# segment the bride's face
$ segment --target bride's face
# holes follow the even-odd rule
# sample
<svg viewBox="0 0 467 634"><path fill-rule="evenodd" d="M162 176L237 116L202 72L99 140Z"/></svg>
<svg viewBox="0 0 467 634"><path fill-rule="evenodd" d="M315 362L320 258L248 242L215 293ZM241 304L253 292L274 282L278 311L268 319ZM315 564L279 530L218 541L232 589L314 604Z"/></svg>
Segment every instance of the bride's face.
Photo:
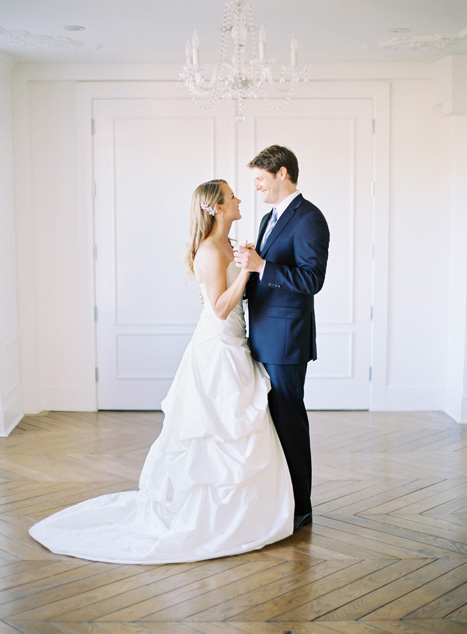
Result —
<svg viewBox="0 0 467 634"><path fill-rule="evenodd" d="M224 215L224 219L233 221L241 218L239 207L241 200L236 197L228 184L224 182L223 187L223 194L224 202L219 206Z"/></svg>

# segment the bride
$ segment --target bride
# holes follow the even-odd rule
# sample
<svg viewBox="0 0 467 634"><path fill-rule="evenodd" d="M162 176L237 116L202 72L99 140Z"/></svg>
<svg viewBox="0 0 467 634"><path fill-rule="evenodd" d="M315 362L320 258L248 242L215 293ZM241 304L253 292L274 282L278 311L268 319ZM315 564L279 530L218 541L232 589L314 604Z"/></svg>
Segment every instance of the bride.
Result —
<svg viewBox="0 0 467 634"><path fill-rule="evenodd" d="M95 561L138 564L187 562L247 552L292 535L293 529L294 498L288 469L267 405L269 379L262 365L252 359L245 335L245 325L241 301L249 273L236 267L228 235L233 221L240 219L239 200L224 180L213 180L198 186L192 198L187 264L199 284L203 299L203 307L199 321L162 406L165 416L162 432L150 449L141 472L138 490L104 495L65 509L35 524L30 530L31 536L53 552Z"/></svg>

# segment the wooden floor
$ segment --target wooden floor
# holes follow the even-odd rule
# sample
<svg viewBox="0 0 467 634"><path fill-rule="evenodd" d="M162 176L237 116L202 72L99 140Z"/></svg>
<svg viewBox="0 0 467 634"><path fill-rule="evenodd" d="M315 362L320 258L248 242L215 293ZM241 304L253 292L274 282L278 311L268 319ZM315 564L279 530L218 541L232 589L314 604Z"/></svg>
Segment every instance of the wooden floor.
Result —
<svg viewBox="0 0 467 634"><path fill-rule="evenodd" d="M26 417L8 439L0 439L0 634L106 634L212 634L405 633L467 633L467 426L459 426L442 413L310 412L314 465L314 525L260 552L204 562L155 566L111 565L53 555L33 541L26 532L34 522L63 507L103 493L134 488L147 450L161 428L161 413L54 413Z"/></svg>

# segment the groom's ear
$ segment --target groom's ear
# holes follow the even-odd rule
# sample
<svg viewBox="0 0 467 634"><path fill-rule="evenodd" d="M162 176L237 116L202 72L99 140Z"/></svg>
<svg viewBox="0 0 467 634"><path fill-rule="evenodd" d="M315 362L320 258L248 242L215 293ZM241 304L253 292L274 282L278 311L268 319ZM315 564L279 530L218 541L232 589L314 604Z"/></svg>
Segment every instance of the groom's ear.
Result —
<svg viewBox="0 0 467 634"><path fill-rule="evenodd" d="M276 175L277 176L278 175L282 181L284 181L289 177L287 169L285 166L281 166L279 170Z"/></svg>

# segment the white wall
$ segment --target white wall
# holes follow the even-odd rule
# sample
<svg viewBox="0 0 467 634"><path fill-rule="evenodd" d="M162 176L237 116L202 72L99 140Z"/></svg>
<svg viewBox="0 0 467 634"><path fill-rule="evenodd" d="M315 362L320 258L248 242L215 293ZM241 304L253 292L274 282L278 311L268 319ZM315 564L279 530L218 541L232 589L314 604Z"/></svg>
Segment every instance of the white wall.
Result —
<svg viewBox="0 0 467 634"><path fill-rule="evenodd" d="M85 389L93 379L87 376L92 369L84 352L85 346L93 336L91 315L93 311L92 292L83 300L83 287L92 286L92 278L83 280L84 271L88 271L92 262L92 234L88 241L88 249L83 243L83 215L78 203L78 164L76 114L76 82L60 81L31 81L16 87L15 99L26 100L26 109L18 109L16 150L18 214L18 265L20 284L19 298L21 333L21 354L23 373L23 399L26 413L47 410L95 410L95 400Z"/></svg>
<svg viewBox="0 0 467 634"><path fill-rule="evenodd" d="M446 410L456 421L467 423L467 114L453 119L453 136L452 207L450 245L449 312L448 363L446 399Z"/></svg>
<svg viewBox="0 0 467 634"><path fill-rule="evenodd" d="M77 174L90 159L83 156L77 126L77 80L94 79L148 79L135 67L19 67L14 72L16 195L17 201L19 294L24 406L28 413L44 409L93 409L95 402L92 385L93 359L92 294L93 290L90 224L77 200L84 193L77 191ZM450 321L449 300L452 179L452 120L432 104L431 66L420 65L379 68L359 65L340 66L332 70L324 66L312 69L320 79L386 79L391 85L391 146L388 317L388 359L386 392L374 409L445 409L449 359L448 333ZM459 194L459 209L465 199L465 187Z"/></svg>
<svg viewBox="0 0 467 634"><path fill-rule="evenodd" d="M451 120L452 126L451 144L452 150L451 191L451 216L449 255L449 281L447 365L445 411L458 422L467 423L467 55L447 56L434 65L434 87L433 102L441 108L444 115Z"/></svg>
<svg viewBox="0 0 467 634"><path fill-rule="evenodd" d="M0 218L0 436L6 436L22 418L19 363L19 345L16 270L16 248L13 173L12 128L11 97L11 62L0 54Z"/></svg>
<svg viewBox="0 0 467 634"><path fill-rule="evenodd" d="M398 80L392 82L391 120L391 173L389 284L387 409L442 409L446 379L448 318L447 314L449 261L451 150L451 120L443 115L440 109L432 106L432 82L423 80Z"/></svg>

